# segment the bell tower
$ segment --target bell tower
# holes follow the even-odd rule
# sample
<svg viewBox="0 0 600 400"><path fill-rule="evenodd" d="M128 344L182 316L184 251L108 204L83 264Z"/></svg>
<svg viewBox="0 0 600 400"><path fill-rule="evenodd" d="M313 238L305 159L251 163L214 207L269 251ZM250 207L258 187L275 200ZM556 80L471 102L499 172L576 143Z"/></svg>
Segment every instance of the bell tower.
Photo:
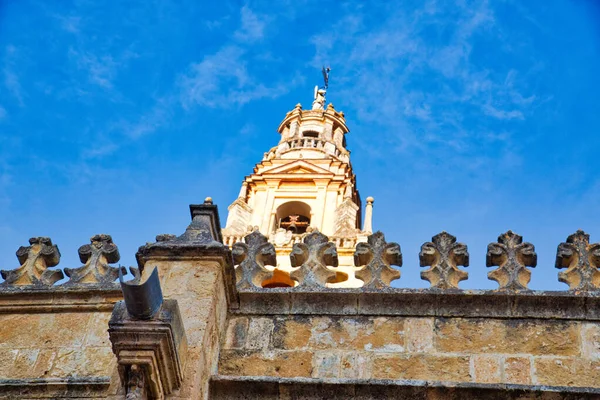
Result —
<svg viewBox="0 0 600 400"><path fill-rule="evenodd" d="M277 254L278 269L289 272L292 268L289 257L293 244L301 242L306 234L316 230L326 235L337 245L339 262L338 276L331 286L353 287L361 286L362 282L354 277L353 255L356 244L365 240L371 232L372 198L367 198L366 217L361 231L361 201L346 144L345 136L349 132L343 112L338 112L331 103L325 106L328 70L324 69L325 87L316 87L311 110L305 110L299 103L285 117L278 127L280 138L278 145L270 149L255 167L253 173L244 179L238 198L229 206L229 213L223 233L225 243L231 246L253 230L258 230L274 244Z"/></svg>

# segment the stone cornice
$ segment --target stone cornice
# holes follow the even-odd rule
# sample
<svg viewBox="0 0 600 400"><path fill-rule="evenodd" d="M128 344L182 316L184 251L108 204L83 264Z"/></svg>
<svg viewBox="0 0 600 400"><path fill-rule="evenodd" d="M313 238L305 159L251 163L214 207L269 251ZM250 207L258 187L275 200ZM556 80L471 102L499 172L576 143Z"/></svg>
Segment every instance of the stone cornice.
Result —
<svg viewBox="0 0 600 400"><path fill-rule="evenodd" d="M0 291L0 314L15 313L87 312L92 311L112 311L115 303L123 298L121 290L117 283L109 286L96 287L92 285L81 287L66 287L56 286L43 289L21 288L5 288Z"/></svg>
<svg viewBox="0 0 600 400"><path fill-rule="evenodd" d="M565 291L531 291L515 293L505 293L492 290L428 289L409 289L389 288L373 290L364 288L346 289L321 288L317 290L311 290L296 288L284 288L262 289L260 288L239 290L239 308L231 311L238 314L352 315L364 315L431 317L502 318L521 319L525 318L600 321L600 294L577 294Z"/></svg>
<svg viewBox="0 0 600 400"><path fill-rule="evenodd" d="M458 383L409 380L376 380L339 379L285 378L262 376L249 377L216 375L211 378L211 399L236 399L246 398L279 399L282 392L294 398L345 398L368 399L380 398L413 399L431 398L448 399L513 399L534 398L542 400L560 399L571 400L597 399L600 395L600 389L588 388L553 386L532 386L509 384Z"/></svg>
<svg viewBox="0 0 600 400"><path fill-rule="evenodd" d="M12 379L0 379L0 398L55 398L92 398L105 397L110 384L110 377L81 377L59 378Z"/></svg>

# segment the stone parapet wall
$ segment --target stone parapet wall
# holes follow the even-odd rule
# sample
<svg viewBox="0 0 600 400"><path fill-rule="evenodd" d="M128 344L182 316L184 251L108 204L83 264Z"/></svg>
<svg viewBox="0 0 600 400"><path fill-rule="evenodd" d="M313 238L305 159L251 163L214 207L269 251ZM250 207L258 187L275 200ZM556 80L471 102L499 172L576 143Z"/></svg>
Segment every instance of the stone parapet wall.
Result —
<svg viewBox="0 0 600 400"><path fill-rule="evenodd" d="M0 291L0 398L14 398L20 396L45 398L68 397L103 397L110 392L110 385L116 370L116 361L112 352L107 330L107 326L114 304L123 297L117 284L106 288L50 288L42 290L18 289Z"/></svg>
<svg viewBox="0 0 600 400"><path fill-rule="evenodd" d="M306 378L317 382L342 383L346 380L366 381L419 381L448 384L519 385L531 388L538 386L555 388L570 387L579 390L594 388L593 393L600 397L600 318L594 311L598 297L552 292L532 292L508 295L492 291L456 291L391 289L383 290L342 290L302 291L295 289L273 289L267 293L259 290L240 291L240 307L231 314L221 349L217 380L222 379L273 379Z"/></svg>

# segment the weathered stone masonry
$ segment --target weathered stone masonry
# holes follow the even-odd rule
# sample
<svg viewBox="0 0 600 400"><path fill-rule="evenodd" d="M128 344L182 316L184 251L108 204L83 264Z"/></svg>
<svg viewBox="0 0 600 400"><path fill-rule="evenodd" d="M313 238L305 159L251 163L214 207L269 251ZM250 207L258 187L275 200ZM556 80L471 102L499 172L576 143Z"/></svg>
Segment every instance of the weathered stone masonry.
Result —
<svg viewBox="0 0 600 400"><path fill-rule="evenodd" d="M203 204L190 206L191 222L182 235L163 234L137 250L133 281L120 284L114 281L126 271L114 265L121 257L110 235L96 235L79 250L81 267L58 269L61 251L48 237L35 237L18 250L15 268L1 271L4 282L0 283L0 398L210 399L599 399L600 391L600 246L579 230L557 246L558 279L570 287L563 291L532 291L527 286L538 259L533 245L510 230L489 245L485 265L491 269L487 277L499 283L496 290L461 290L459 284L468 278L470 259L467 245L443 231L424 243L419 254L422 278L432 283L429 289L400 289L391 287L401 274L404 256L398 243L388 242L381 232L372 233L373 198L368 197L361 230L360 198L345 143L345 115L325 103L325 89L319 89L311 110L296 106L278 127L281 139L243 182L239 197L229 208L229 217L223 231L216 206L209 197ZM151 297L160 292L165 301ZM67 283L55 284L67 275Z"/></svg>
<svg viewBox="0 0 600 400"><path fill-rule="evenodd" d="M182 386L164 398L285 398L313 392L308 398L340 397L376 398L380 395L431 398L533 398L597 398L600 394L600 297L593 283L594 273L577 273L574 288L563 292L540 292L527 290L525 281L513 286L500 279L500 288L492 291L462 290L449 285L441 290L432 278L432 289L396 289L389 287L392 265L403 264L399 245L386 242L380 233L372 235L356 256L358 275L369 274L362 289L325 288L328 275L318 272L324 269L334 271L335 248L321 233L307 233L294 277L301 282L294 288L262 288L251 276L256 273L269 280L269 273L247 261L236 269L246 269L234 290L233 255L217 240L216 207L209 203L192 207L193 222L183 236L161 236L159 242L143 246L138 254L141 266L150 264L158 269L166 298L178 300L187 341ZM42 287L29 277L24 285L5 283L0 293L2 374L1 393L6 397L124 398L124 390L106 330L113 306L120 297L120 291L114 283L81 283ZM457 264L466 265L467 249L445 232L424 245L421 264L440 269L438 276L451 280ZM579 231L558 247L557 267L574 271L599 267L587 235ZM502 241L490 244L489 264L524 263L513 259L524 251L497 248ZM246 254L262 260L272 253L256 233L252 233L245 247ZM30 249L30 257L58 251L49 240L32 240L50 249ZM500 236L520 243L517 235L509 232ZM531 265L533 246L526 245L526 254ZM505 259L493 259L501 252L507 253ZM432 262L429 256L431 252L438 254Z"/></svg>

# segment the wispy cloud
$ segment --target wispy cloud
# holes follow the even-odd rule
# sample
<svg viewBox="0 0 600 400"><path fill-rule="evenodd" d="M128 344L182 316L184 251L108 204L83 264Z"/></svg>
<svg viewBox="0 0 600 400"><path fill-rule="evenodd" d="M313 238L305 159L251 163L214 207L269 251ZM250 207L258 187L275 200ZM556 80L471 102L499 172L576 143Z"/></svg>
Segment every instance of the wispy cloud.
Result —
<svg viewBox="0 0 600 400"><path fill-rule="evenodd" d="M485 115L491 116L498 119L505 120L520 119L524 119L524 116L522 112L518 110L512 110L508 111L499 109L489 104L483 105L483 111Z"/></svg>
<svg viewBox="0 0 600 400"><path fill-rule="evenodd" d="M417 9L380 7L379 11L386 16L375 25L365 20L366 14L350 11L322 32L313 36L311 40L315 47L314 66L333 64L333 76L339 83L341 97L351 100L360 120L367 124L386 123L380 128L382 140L390 143L390 150L403 153L418 151L427 152L428 159L437 152L446 159L470 154L483 142L497 141L507 127L497 133L485 122L491 118L501 121L516 122L525 120L537 97L528 94L525 76L512 69L506 70L492 62L474 61L474 48L482 43L499 47L503 39L496 26L498 22L493 8L487 0L447 4L430 0ZM475 164L478 156L484 164L484 155L471 154L470 164ZM367 147L374 145L366 139L360 144ZM445 151L446 146L455 149L456 155ZM484 129L489 134L482 134L480 129ZM512 140L509 134L505 139Z"/></svg>
<svg viewBox="0 0 600 400"><path fill-rule="evenodd" d="M17 72L18 70L17 60L18 56L18 49L12 45L8 45L5 49L4 61L2 70L4 81L4 85L9 93L14 97L20 106L24 106L24 96L19 77Z"/></svg>
<svg viewBox="0 0 600 400"><path fill-rule="evenodd" d="M176 106L176 100L169 96L157 100L149 112L140 116L139 119L132 122L128 121L123 121L118 125L118 129L129 138L134 140L155 132L158 129L168 123L174 111L174 107Z"/></svg>
<svg viewBox="0 0 600 400"><path fill-rule="evenodd" d="M71 48L69 51L69 57L75 61L79 69L86 71L90 82L103 88L109 89L113 87L113 80L117 72L117 64L111 55L99 56L90 52L81 52Z"/></svg>
<svg viewBox="0 0 600 400"><path fill-rule="evenodd" d="M262 39L264 36L265 27L269 20L267 16L258 14L254 12L245 4L241 9L240 13L241 25L239 29L234 33L234 37L238 40L244 42L253 42Z"/></svg>

